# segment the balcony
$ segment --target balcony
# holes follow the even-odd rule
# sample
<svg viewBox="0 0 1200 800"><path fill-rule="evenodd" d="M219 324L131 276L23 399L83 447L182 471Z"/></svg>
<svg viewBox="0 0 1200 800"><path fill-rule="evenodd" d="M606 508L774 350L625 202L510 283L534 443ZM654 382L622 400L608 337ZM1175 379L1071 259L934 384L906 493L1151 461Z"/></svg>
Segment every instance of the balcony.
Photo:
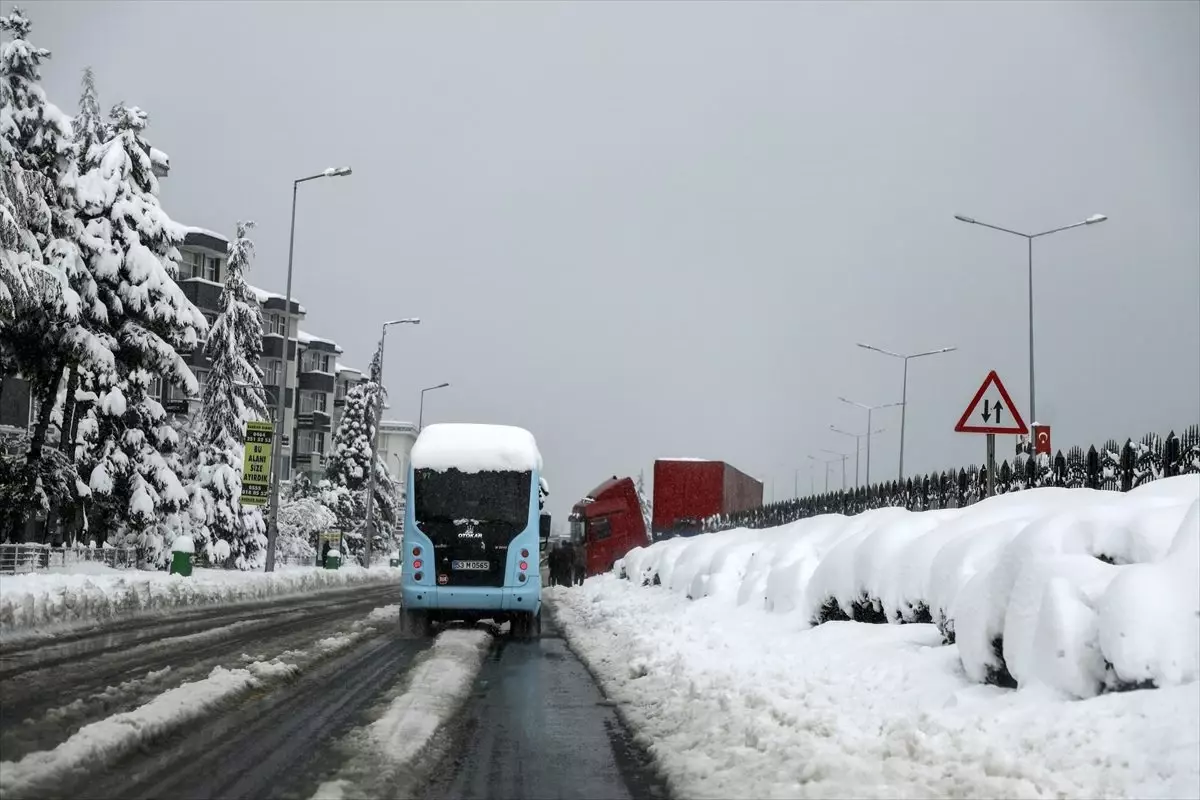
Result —
<svg viewBox="0 0 1200 800"><path fill-rule="evenodd" d="M302 370L298 376L297 380L299 389L310 391L318 391L330 394L335 393L335 386L336 378L331 374L320 372Z"/></svg>

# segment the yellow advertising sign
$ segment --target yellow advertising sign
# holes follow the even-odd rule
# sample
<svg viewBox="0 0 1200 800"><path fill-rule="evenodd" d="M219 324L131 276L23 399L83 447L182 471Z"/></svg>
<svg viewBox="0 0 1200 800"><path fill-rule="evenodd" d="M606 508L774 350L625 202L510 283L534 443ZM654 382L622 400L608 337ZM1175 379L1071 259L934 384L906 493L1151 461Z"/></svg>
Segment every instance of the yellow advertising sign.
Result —
<svg viewBox="0 0 1200 800"><path fill-rule="evenodd" d="M269 422L247 421L246 428L242 482L241 505L266 506L270 496L271 455L274 431L273 424Z"/></svg>

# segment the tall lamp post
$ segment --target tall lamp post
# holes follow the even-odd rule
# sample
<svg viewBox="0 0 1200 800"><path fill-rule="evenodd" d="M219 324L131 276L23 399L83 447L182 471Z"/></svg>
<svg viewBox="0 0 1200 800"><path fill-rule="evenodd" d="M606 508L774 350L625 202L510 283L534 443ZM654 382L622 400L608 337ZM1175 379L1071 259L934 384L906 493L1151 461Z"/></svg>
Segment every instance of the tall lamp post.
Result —
<svg viewBox="0 0 1200 800"><path fill-rule="evenodd" d="M907 389L907 379L908 361L912 359L947 353L957 350L956 346L947 347L910 354L904 354L891 351L863 343L857 343L859 347L886 355L890 357L901 359L904 365L902 387L902 398L901 402L902 410L899 463L899 474L898 479L901 483L904 478L904 470L905 430L907 403L906 397Z"/></svg>
<svg viewBox="0 0 1200 800"><path fill-rule="evenodd" d="M1082 221L1061 227L1033 234L1023 233L976 220L967 216L956 214L953 218L962 222L980 226L1026 239L1028 246L1028 292L1029 364L1029 417L1031 422L1037 422L1035 399L1034 340L1033 307L1033 240L1056 233L1080 227L1093 225L1104 221L1108 218L1102 214L1095 214Z"/></svg>
<svg viewBox="0 0 1200 800"><path fill-rule="evenodd" d="M824 466L824 490L827 494L829 490L829 466L838 459L826 460L818 459L814 456L808 454L806 457L812 462L811 466L816 463L822 463Z"/></svg>
<svg viewBox="0 0 1200 800"><path fill-rule="evenodd" d="M385 322L381 328L381 337L379 347L379 383L375 391L374 416L374 429L372 437L368 467L368 480L365 510L365 554L364 567L369 569L373 536L375 529L373 517L374 505L375 471L375 460L378 449L378 441L382 418L384 351L387 329L392 326L403 324L420 324L420 318L407 318Z"/></svg>
<svg viewBox="0 0 1200 800"><path fill-rule="evenodd" d="M829 425L830 430L836 433L854 438L856 442L856 450L855 454L856 462L856 489L860 487L859 478L859 462L861 451L861 441L863 436L869 436L883 432L887 429L882 428L860 434L853 433L840 429L833 425Z"/></svg>
<svg viewBox="0 0 1200 800"><path fill-rule="evenodd" d="M823 448L822 447L821 452L831 454L837 457L826 463L832 463L840 459L842 463L842 490L845 491L847 487L846 474L846 463L850 455Z"/></svg>
<svg viewBox="0 0 1200 800"><path fill-rule="evenodd" d="M292 288L295 223L298 186L302 183L322 178L350 176L353 172L350 167L327 168L320 173L294 180L285 296L284 327L281 362L282 366L277 382L277 390L271 487L270 512L265 571L270 572L274 571L276 543L277 538L280 483L283 466L282 438L285 421L285 398L288 368L288 349L291 339L292 305L291 292Z"/></svg>
<svg viewBox="0 0 1200 800"><path fill-rule="evenodd" d="M903 402L897 402L872 406L839 396L840 401L867 411L867 437L865 477L867 485L870 486L871 445L872 415L874 411L903 405Z"/></svg>
<svg viewBox="0 0 1200 800"><path fill-rule="evenodd" d="M421 390L418 427L418 434L423 428L423 408L425 393L431 391L448 387L451 385L447 382L444 382L435 386L428 387Z"/></svg>

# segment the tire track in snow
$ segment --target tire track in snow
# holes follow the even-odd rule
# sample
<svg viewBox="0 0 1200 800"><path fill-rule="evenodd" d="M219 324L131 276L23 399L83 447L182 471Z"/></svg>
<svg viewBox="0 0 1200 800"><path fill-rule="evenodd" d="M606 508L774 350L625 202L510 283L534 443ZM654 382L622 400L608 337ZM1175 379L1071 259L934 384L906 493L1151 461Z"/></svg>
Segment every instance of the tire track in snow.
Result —
<svg viewBox="0 0 1200 800"><path fill-rule="evenodd" d="M136 707L165 690L208 674L216 666L236 668L256 659L265 646L277 651L304 647L314 639L331 633L331 623L345 627L342 621L375 608L398 593L393 586L383 590L360 591L352 601L336 604L325 596L311 604L260 620L221 621L221 627L138 645L127 651L112 653L106 648L98 657L55 669L40 668L0 683L3 705L0 717L0 750L8 760L55 746L88 723Z"/></svg>
<svg viewBox="0 0 1200 800"><path fill-rule="evenodd" d="M269 660L256 660L238 668L214 667L207 677L168 689L141 706L85 725L51 750L33 752L16 761L0 762L0 794L7 798L54 796L102 797L105 778L129 779L125 770L112 768L115 763L192 723L199 721L257 691L268 691L325 662L336 654L350 649L363 638L374 635L388 617L377 610L352 625L350 632L318 639L305 650L285 650ZM154 753L151 762L171 772L177 772L190 761L166 760ZM123 786L110 796L124 798L130 794Z"/></svg>

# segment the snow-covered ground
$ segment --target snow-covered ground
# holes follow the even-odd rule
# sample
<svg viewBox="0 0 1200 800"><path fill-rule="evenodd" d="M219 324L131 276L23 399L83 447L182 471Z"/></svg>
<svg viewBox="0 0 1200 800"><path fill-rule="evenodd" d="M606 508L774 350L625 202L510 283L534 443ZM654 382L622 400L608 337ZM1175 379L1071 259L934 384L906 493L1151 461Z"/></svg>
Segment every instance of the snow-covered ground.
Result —
<svg viewBox="0 0 1200 800"><path fill-rule="evenodd" d="M345 633L313 640L305 649L284 651L269 659L256 660L243 655L244 665L231 668L217 666L204 679L188 682L159 694L148 702L130 711L119 713L86 725L52 750L34 752L18 761L0 761L0 796L40 796L45 788L66 774L111 763L146 743L207 716L227 702L252 691L276 686L310 669L316 664L346 650L379 627L393 622L399 606L391 605L375 609L364 618L354 621Z"/></svg>
<svg viewBox="0 0 1200 800"><path fill-rule="evenodd" d="M652 752L679 797L1197 797L1200 788L1200 475L1161 480L1127 494L1043 488L995 498L965 509L915 513L890 508L853 517L824 516L765 531L738 530L657 544L628 554L622 567L630 581L611 575L588 580L581 589L550 589L550 606L570 639Z"/></svg>
<svg viewBox="0 0 1200 800"><path fill-rule="evenodd" d="M0 635L24 634L40 628L81 625L184 607L230 602L243 602L364 584L399 583L399 569L375 566L369 570L346 564L336 571L312 567L295 567L272 572L195 569L192 576L185 578L162 571L120 570L87 563L72 566L68 572L51 571L4 577L0 582Z"/></svg>

